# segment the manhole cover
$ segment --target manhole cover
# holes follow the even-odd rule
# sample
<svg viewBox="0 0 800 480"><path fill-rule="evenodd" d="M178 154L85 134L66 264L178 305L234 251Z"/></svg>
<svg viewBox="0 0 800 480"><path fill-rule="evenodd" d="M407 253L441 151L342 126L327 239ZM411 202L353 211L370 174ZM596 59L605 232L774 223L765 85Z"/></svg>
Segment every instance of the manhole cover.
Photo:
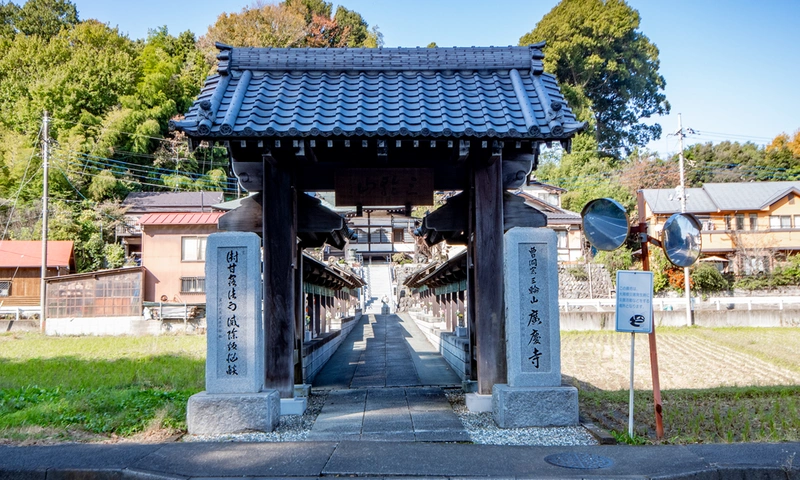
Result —
<svg viewBox="0 0 800 480"><path fill-rule="evenodd" d="M582 469L598 469L611 467L614 463L612 459L599 455L583 453L575 453L569 452L549 455L543 459L548 463L565 468Z"/></svg>

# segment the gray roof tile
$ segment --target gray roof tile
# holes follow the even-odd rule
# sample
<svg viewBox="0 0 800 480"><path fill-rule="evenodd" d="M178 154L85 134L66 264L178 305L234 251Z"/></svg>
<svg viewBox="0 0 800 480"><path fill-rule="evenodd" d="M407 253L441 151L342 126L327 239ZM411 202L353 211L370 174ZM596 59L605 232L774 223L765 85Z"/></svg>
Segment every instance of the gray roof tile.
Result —
<svg viewBox="0 0 800 480"><path fill-rule="evenodd" d="M183 121L173 122L173 126L196 138L264 136L348 136L505 137L539 139L567 139L585 127L568 108L553 76L543 73L541 44L528 47L332 49L221 48L218 74L211 76Z"/></svg>
<svg viewBox="0 0 800 480"><path fill-rule="evenodd" d="M751 211L763 209L792 192L800 195L800 182L786 181L782 182L753 182L731 183L707 183L701 188L693 188L687 189L687 213L708 213L722 211ZM680 212L680 203L676 197L674 189L644 189L643 193L646 201L654 213L663 214Z"/></svg>

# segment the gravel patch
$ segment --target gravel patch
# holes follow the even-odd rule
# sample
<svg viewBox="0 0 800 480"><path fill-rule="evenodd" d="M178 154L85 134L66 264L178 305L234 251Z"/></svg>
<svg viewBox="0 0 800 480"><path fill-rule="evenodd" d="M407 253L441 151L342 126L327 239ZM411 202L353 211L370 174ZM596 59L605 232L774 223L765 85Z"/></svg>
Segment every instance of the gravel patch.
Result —
<svg viewBox="0 0 800 480"><path fill-rule="evenodd" d="M460 389L445 389L445 395L470 436L473 444L502 445L558 446L598 445L597 440L584 428L580 426L564 427L537 427L515 428L501 428L496 425L491 412L476 413L467 410L464 392Z"/></svg>
<svg viewBox="0 0 800 480"><path fill-rule="evenodd" d="M556 446L597 445L596 439L583 427L541 427L501 429L495 424L490 412L481 413L469 412L466 407L465 396L461 389L444 389L445 394L455 413L459 417L473 444L506 445ZM327 392L321 390L312 392L306 412L302 415L291 415L281 416L278 426L275 431L268 433L252 433L217 435L185 435L181 440L185 442L298 442L305 441L326 400Z"/></svg>
<svg viewBox="0 0 800 480"><path fill-rule="evenodd" d="M266 433L260 432L219 435L185 435L181 440L185 442L296 442L305 441L317 417L321 411L327 397L327 391L312 392L308 399L308 406L303 415L280 415L279 424L275 431Z"/></svg>

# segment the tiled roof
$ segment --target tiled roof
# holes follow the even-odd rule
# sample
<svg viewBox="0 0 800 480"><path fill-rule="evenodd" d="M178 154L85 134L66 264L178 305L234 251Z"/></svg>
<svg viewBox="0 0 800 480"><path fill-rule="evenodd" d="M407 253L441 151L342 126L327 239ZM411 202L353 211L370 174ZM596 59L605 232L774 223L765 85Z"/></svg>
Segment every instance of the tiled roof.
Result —
<svg viewBox="0 0 800 480"><path fill-rule="evenodd" d="M185 211L201 211L202 208L209 209L211 205L220 203L224 200L222 192L130 192L122 203L122 207L128 207L128 213L140 213L158 211L166 211L170 212Z"/></svg>
<svg viewBox="0 0 800 480"><path fill-rule="evenodd" d="M0 268L35 267L41 267L42 251L41 253L42 245L41 241L19 241L5 240L0 242ZM72 265L73 241L48 241L47 246L47 267L69 267Z"/></svg>
<svg viewBox="0 0 800 480"><path fill-rule="evenodd" d="M195 138L236 138L254 136L283 137L324 136L487 137L553 140L569 138L586 126L578 122L560 92L554 76L543 72L541 44L524 47L329 49L235 48L220 45L218 74L209 77L199 96L183 120L170 124Z"/></svg>
<svg viewBox="0 0 800 480"><path fill-rule="evenodd" d="M546 216L548 226L563 225L578 225L582 223L582 218L580 214L550 204L524 191L518 191L514 193L523 198L527 204L535 208Z"/></svg>
<svg viewBox="0 0 800 480"><path fill-rule="evenodd" d="M786 182L753 182L731 183L707 183L701 188L687 188L687 213L707 213L725 211L747 211L760 210L765 208L792 192L800 197L800 182L784 181ZM674 189L643 189L645 200L655 214L663 214L680 212L680 202L677 197Z"/></svg>
<svg viewBox="0 0 800 480"><path fill-rule="evenodd" d="M226 212L212 212L210 213L154 213L143 215L138 221L142 226L155 225L217 225L219 218Z"/></svg>

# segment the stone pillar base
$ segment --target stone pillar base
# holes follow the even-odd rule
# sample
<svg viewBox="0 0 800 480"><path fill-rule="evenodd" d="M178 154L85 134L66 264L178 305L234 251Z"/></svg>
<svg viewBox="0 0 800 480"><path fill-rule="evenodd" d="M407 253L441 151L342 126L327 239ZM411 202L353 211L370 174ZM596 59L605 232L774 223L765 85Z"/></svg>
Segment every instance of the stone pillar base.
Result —
<svg viewBox="0 0 800 480"><path fill-rule="evenodd" d="M280 415L302 415L305 411L307 407L307 397L296 397L292 398L280 398Z"/></svg>
<svg viewBox="0 0 800 480"><path fill-rule="evenodd" d="M500 428L562 426L577 425L579 421L578 394L576 387L563 385L556 387L510 387L505 384L497 384L493 386L492 401L493 419Z"/></svg>
<svg viewBox="0 0 800 480"><path fill-rule="evenodd" d="M465 396L466 404L468 411L479 413L492 411L493 397L492 395L484 395L476 393L467 393Z"/></svg>
<svg viewBox="0 0 800 480"><path fill-rule="evenodd" d="M187 406L187 425L189 434L194 435L230 434L257 431L264 432L271 432L278 426L281 406L279 393L276 389L258 393L242 393L210 394L204 391L190 397Z"/></svg>

